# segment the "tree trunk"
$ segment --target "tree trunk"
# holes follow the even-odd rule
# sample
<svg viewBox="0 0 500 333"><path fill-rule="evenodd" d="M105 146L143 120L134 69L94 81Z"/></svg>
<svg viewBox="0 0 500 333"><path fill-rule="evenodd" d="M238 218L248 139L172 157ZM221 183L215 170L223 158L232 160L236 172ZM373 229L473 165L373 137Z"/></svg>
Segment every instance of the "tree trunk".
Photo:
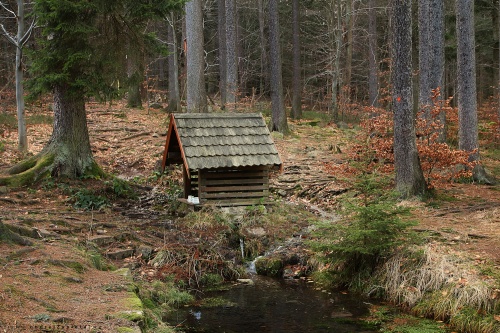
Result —
<svg viewBox="0 0 500 333"><path fill-rule="evenodd" d="M104 175L93 158L88 132L84 96L83 92L70 92L67 86L56 85L53 90L54 106L54 121L52 134L48 142L39 154L21 162L9 169L7 176L0 176L0 185L5 185L17 187L35 182L47 176L58 177L64 177L74 179L85 175L100 176Z"/></svg>
<svg viewBox="0 0 500 333"><path fill-rule="evenodd" d="M477 99L475 67L475 47L474 24L474 4L473 0L456 0L456 8L457 56L458 106L459 120L459 148L470 153L469 157L469 161L480 161L478 134ZM492 183L483 166L478 164L473 171L473 178L477 181L487 183Z"/></svg>
<svg viewBox="0 0 500 333"><path fill-rule="evenodd" d="M430 119L431 92L430 85L430 63L431 59L430 52L430 19L429 4L430 0L418 0L418 18L419 40L419 81L418 110L424 111L423 115L426 119Z"/></svg>
<svg viewBox="0 0 500 333"><path fill-rule="evenodd" d="M458 101L459 123L459 148L471 153L470 160L479 160L478 141L478 129L476 92L475 51L474 24L473 13L473 0L456 0L456 20L457 42L457 61Z"/></svg>
<svg viewBox="0 0 500 333"><path fill-rule="evenodd" d="M18 149L22 152L26 152L28 148L27 130L26 126L25 113L24 92L22 59L23 55L23 39L25 34L24 11L24 0L18 0L17 3L18 8L17 21L17 31L16 64L15 63L16 69L16 101L17 107L18 129Z"/></svg>
<svg viewBox="0 0 500 333"><path fill-rule="evenodd" d="M415 121L413 111L412 80L412 43L411 20L411 0L393 0L392 25L392 49L393 67L392 71L393 91L394 126L394 153L396 177L395 178L397 191L404 197L407 197L424 193L426 186L417 151L415 129Z"/></svg>
<svg viewBox="0 0 500 333"><path fill-rule="evenodd" d="M341 75L340 62L342 39L342 32L341 5L341 1L337 1L337 6L336 19L337 25L333 34L331 35L335 37L331 44L334 45L333 63L332 74L332 81L331 85L332 91L331 113L334 121L339 121L339 102L338 100L339 88L341 85Z"/></svg>
<svg viewBox="0 0 500 333"><path fill-rule="evenodd" d="M168 64L168 103L167 112L181 112L181 103L179 85L179 72L178 53L177 40L175 19L175 14L171 12L169 20L167 23L167 42L169 47Z"/></svg>
<svg viewBox="0 0 500 333"><path fill-rule="evenodd" d="M236 109L236 105L238 92L238 72L237 51L236 38L237 34L236 17L236 0L225 0L225 14L226 22L225 26L226 30L226 53L227 57L226 62L226 94L226 100L230 110L234 111Z"/></svg>
<svg viewBox="0 0 500 333"><path fill-rule="evenodd" d="M378 107L378 77L377 36L377 23L376 19L377 13L375 6L376 6L376 0L369 0L368 7L369 5L369 103L371 106Z"/></svg>
<svg viewBox="0 0 500 333"><path fill-rule="evenodd" d="M55 155L51 173L52 176L57 177L62 176L70 178L74 178L82 176L93 170L96 166L91 149L87 125L84 96L83 92L79 94L75 93L69 93L66 87L56 86L54 89L54 123L52 136L41 154Z"/></svg>
<svg viewBox="0 0 500 333"><path fill-rule="evenodd" d="M202 0L191 0L185 4L186 14L187 63L187 112L208 112L207 99L204 74L205 61L204 60L203 16L202 9Z"/></svg>
<svg viewBox="0 0 500 333"><path fill-rule="evenodd" d="M268 62L268 58L266 46L268 44L265 33L266 22L265 21L265 15L264 0L258 0L258 14L259 28L260 50L260 70L259 93L263 94L267 91L269 83L269 79L268 70L269 69Z"/></svg>
<svg viewBox="0 0 500 333"><path fill-rule="evenodd" d="M444 0L428 0L429 2L430 28L431 34L429 34L430 52L431 61L430 62L430 74L429 81L431 90L440 89L440 94L436 100L436 101L441 108L445 93L444 86L444 76L445 60L444 47L445 43L444 34L445 30L444 17ZM439 120L442 126L442 127L439 131L439 142L446 142L446 113L442 110L439 114Z"/></svg>
<svg viewBox="0 0 500 333"><path fill-rule="evenodd" d="M141 86L143 79L143 74L141 69L140 52L135 46L128 43L127 48L128 49L127 56L127 88L128 92L127 99L127 106L134 108L142 108Z"/></svg>
<svg viewBox="0 0 500 333"><path fill-rule="evenodd" d="M354 42L353 38L354 26L354 19L355 7L354 0L347 0L346 21L346 25L348 30L347 32L346 55L346 59L345 66L346 70L344 83L347 89L346 94L347 92L347 103L349 103L351 95L352 66L353 50L353 46Z"/></svg>
<svg viewBox="0 0 500 333"><path fill-rule="evenodd" d="M221 107L224 111L227 101L227 85L226 87L227 68L226 59L227 61L226 40L226 17L225 0L218 0L218 44L219 48L218 52L219 62L219 86L221 101Z"/></svg>
<svg viewBox="0 0 500 333"><path fill-rule="evenodd" d="M269 0L269 40L270 54L269 58L270 66L271 95L272 111L272 123L271 130L283 133L288 132L287 118L284 103L282 80L282 67L280 44L280 35L278 3L278 0Z"/></svg>
<svg viewBox="0 0 500 333"><path fill-rule="evenodd" d="M293 62L292 95L292 117L295 119L299 119L302 117L301 98L301 74L300 51L300 35L299 0L292 0L292 15L293 35L292 40L293 46Z"/></svg>

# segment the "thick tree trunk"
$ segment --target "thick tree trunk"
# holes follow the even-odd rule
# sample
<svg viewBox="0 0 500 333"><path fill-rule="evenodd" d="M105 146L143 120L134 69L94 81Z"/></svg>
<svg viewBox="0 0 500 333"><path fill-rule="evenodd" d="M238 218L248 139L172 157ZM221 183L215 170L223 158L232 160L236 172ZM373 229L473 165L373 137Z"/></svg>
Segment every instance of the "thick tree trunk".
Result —
<svg viewBox="0 0 500 333"><path fill-rule="evenodd" d="M393 63L392 76L393 86L394 132L394 153L396 177L396 189L403 197L407 197L424 193L426 186L417 151L415 129L415 120L413 110L412 81L412 55L411 10L411 0L394 0L393 5L392 22L393 26L392 35L392 53Z"/></svg>
<svg viewBox="0 0 500 333"><path fill-rule="evenodd" d="M292 90L292 117L295 119L300 119L302 116L301 99L301 92L302 88L301 83L301 73L300 50L300 35L299 0L292 0L292 15L293 35L292 39L293 47L293 67Z"/></svg>
<svg viewBox="0 0 500 333"><path fill-rule="evenodd" d="M93 157L89 139L83 93L69 93L68 88L59 85L54 88L54 122L52 135L47 144L40 153L10 168L7 176L0 176L0 185L6 185L17 187L35 182L47 176L58 177L77 178L85 175L104 176L103 172L97 165Z"/></svg>
<svg viewBox="0 0 500 333"><path fill-rule="evenodd" d="M236 108L238 89L238 72L237 51L236 38L237 34L236 17L236 0L225 0L226 23L225 27L226 29L226 53L227 57L226 64L226 80L227 94L226 99L229 109L234 111Z"/></svg>
<svg viewBox="0 0 500 333"><path fill-rule="evenodd" d="M225 0L217 0L218 8L218 39L219 75L219 86L221 101L221 107L224 111L227 101L227 88L226 83L227 71L227 67L226 60L227 62L226 39L226 17Z"/></svg>
<svg viewBox="0 0 500 333"><path fill-rule="evenodd" d="M87 125L84 95L82 94L69 93L66 87L56 86L54 90L54 123L52 136L41 154L55 155L51 172L52 176L63 176L71 178L79 177L93 171L96 166L91 149Z"/></svg>
<svg viewBox="0 0 500 333"><path fill-rule="evenodd" d="M459 135L459 148L471 153L470 160L479 160L478 141L478 129L476 91L475 58L475 39L474 37L473 0L456 0L456 20L457 42L457 66L458 72L457 76L458 88Z"/></svg>
<svg viewBox="0 0 500 333"><path fill-rule="evenodd" d="M167 112L181 112L181 104L179 84L179 74L178 51L176 30L175 19L175 14L171 12L169 20L167 23L167 42L169 47L168 64L168 103Z"/></svg>
<svg viewBox="0 0 500 333"><path fill-rule="evenodd" d="M185 4L186 14L187 64L187 112L208 112L207 99L204 72L205 63L204 58L203 18L202 5L202 0L191 0Z"/></svg>
<svg viewBox="0 0 500 333"><path fill-rule="evenodd" d="M282 67L280 44L280 32L279 21L278 0L269 0L269 40L270 54L269 58L270 66L270 72L272 115L272 131L277 131L283 133L288 132L288 127L285 107L284 104L282 77Z"/></svg>
<svg viewBox="0 0 500 333"><path fill-rule="evenodd" d="M478 134L477 99L475 68L475 47L474 24L474 4L473 0L456 0L456 8L457 56L458 104L459 122L459 148L470 153L469 157L469 161L480 161ZM488 183L492 183L492 181L482 165L477 165L473 170L473 177L476 181Z"/></svg>
<svg viewBox="0 0 500 333"><path fill-rule="evenodd" d="M371 106L378 107L378 73L377 40L377 21L376 0L369 0L368 6L369 6L369 70L369 103Z"/></svg>

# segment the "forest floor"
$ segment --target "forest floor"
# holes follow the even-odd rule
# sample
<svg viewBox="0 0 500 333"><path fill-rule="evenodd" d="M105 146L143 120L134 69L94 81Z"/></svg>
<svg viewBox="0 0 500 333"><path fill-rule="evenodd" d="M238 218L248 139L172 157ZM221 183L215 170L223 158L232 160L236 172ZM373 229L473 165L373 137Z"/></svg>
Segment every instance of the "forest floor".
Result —
<svg viewBox="0 0 500 333"><path fill-rule="evenodd" d="M0 243L0 332L116 332L125 327L139 331L134 316L135 300L126 271L112 272L105 269L108 262L118 268L132 268L142 279L150 279L169 272L160 272L147 263L147 256L168 245L179 251L188 251L188 247L200 247L203 240L208 244L218 243L204 226L194 230L176 223L167 196L173 191L170 187L181 179L180 171L174 170L168 176L158 177L157 168L162 155L167 126L167 114L158 110L128 109L119 103L109 107L98 104L88 104L89 131L95 158L105 171L122 178L136 181L137 199L119 199L100 210L91 211L75 208L75 197L79 193L90 200L80 189L85 187L102 189L102 181L84 180L67 183L48 181L26 188L14 189L0 188L0 220L32 239L32 247ZM327 165L343 163L353 141L353 129L341 129L334 125L320 124L316 121L290 122L292 134L287 136L273 135L284 164L284 172L272 177L273 196L292 206L302 205L325 218L335 215L339 195L351 190L351 180L328 173ZM415 200L403 203L412 207L415 220L419 221L417 229L434 233L437 242L448 250L479 264L487 261L500 272L500 186L454 183L438 189L438 198L430 203ZM52 128L49 113L38 111L35 117L46 117L49 121L28 126L31 155L40 151L49 138ZM16 151L16 131L3 129L0 151L0 170L23 158ZM285 239L308 224L306 220L293 220L287 226L265 231L276 239ZM500 163L499 159L485 158L484 163L493 175L500 179ZM99 252L106 258L104 262L94 251Z"/></svg>

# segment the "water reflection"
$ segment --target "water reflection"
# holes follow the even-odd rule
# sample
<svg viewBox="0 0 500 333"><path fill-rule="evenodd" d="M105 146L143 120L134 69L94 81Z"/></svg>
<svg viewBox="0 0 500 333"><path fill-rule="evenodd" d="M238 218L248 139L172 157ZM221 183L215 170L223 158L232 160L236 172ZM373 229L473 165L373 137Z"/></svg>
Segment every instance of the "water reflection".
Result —
<svg viewBox="0 0 500 333"><path fill-rule="evenodd" d="M238 285L225 292L206 293L203 297L221 297L225 299L219 307L193 307L180 310L170 315L166 320L172 325L179 325L184 332L286 332L333 332L337 333L366 332L374 332L362 328L355 319L366 314L368 309L361 299L338 293L330 294L315 290L302 281L287 281L271 279L263 277L254 277L255 285Z"/></svg>

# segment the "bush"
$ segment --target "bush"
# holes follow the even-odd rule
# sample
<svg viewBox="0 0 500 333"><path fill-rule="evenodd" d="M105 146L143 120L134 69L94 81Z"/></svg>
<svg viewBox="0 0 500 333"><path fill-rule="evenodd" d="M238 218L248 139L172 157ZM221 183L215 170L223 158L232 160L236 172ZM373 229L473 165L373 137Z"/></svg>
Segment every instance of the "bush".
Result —
<svg viewBox="0 0 500 333"><path fill-rule="evenodd" d="M403 245L410 235L407 229L416 223L402 219L402 216L409 215L409 208L398 206L396 200L396 195L391 192L384 194L384 185L377 174L366 174L359 177L355 187L358 193L352 199L345 202L345 219L336 223L329 222L321 224L317 232L318 239L312 242L313 248L323 254L332 275L333 284L356 288L361 287L366 280L370 278L377 265L386 258L396 249Z"/></svg>

